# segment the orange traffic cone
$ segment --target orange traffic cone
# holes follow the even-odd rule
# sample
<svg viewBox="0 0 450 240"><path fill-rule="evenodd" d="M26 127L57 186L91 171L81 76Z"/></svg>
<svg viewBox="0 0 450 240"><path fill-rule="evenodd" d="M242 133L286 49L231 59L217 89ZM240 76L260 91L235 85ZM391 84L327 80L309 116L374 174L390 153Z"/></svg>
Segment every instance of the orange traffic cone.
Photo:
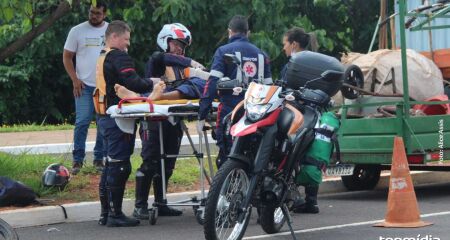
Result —
<svg viewBox="0 0 450 240"><path fill-rule="evenodd" d="M385 217L385 221L374 225L378 227L403 227L407 228L428 226L434 223L424 222L420 220L420 213L410 173L403 141L402 137L395 137L394 142L391 170L391 174L389 184L389 190L387 206L387 211Z"/></svg>

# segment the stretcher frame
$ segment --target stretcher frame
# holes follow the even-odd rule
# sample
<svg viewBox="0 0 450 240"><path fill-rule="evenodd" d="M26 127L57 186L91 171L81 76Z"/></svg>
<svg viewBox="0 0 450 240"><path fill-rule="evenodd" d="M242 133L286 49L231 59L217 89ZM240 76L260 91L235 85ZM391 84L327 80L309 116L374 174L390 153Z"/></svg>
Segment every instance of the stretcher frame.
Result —
<svg viewBox="0 0 450 240"><path fill-rule="evenodd" d="M187 120L197 119L198 115L198 109L194 110L197 105L189 105L189 111L183 112L176 112L165 114L154 112L154 102L146 98L139 97L137 98L127 98L120 101L118 105L118 109L121 109L123 104L130 101L141 100L146 101L149 105L149 112L116 114L111 116L113 118L118 118L139 119L140 121L153 122L158 122L159 128L159 133L161 164L161 178L163 194L163 202L154 202L150 211L150 216L149 221L151 225L155 225L158 217L158 207L163 206L192 206L197 220L199 224L203 224L204 214L204 207L206 202L205 183L205 178L211 186L211 184L214 173L208 139L207 131L212 129L212 127L206 126L202 129L204 133L199 133L198 149L192 139L187 127L184 121ZM200 181L201 185L200 190L200 199L195 196L188 199L172 202L167 202L165 167L165 163L164 159L167 157L195 157L198 161L200 169ZM193 154L165 154L164 150L163 131L162 122L169 119L171 117L176 118L180 123L183 132L186 136L193 151ZM204 166L203 139L204 137L206 153L208 160L209 176Z"/></svg>

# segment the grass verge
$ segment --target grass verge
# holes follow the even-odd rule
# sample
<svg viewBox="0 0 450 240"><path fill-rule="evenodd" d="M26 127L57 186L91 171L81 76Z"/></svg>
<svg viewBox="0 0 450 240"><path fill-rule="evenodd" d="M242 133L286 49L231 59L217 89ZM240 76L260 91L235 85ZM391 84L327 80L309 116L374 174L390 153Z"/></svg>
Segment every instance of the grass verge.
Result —
<svg viewBox="0 0 450 240"><path fill-rule="evenodd" d="M0 176L5 176L21 182L30 187L39 195L41 199L45 199L56 204L86 201L98 201L98 183L101 175L96 171L91 162L86 164L78 175L72 176L70 182L64 190L60 190L55 188L46 188L42 186L41 181L42 173L49 164L54 163L61 163L70 170L71 164L71 160L61 156L47 155L29 155L25 154L19 155L13 155L0 152ZM175 192L199 190L199 164L194 157L189 159L181 159L177 160L176 168L170 180L168 192ZM130 198L134 198L135 188L135 173L142 161L139 155L136 154L132 156L132 164L133 170L128 180L125 197Z"/></svg>
<svg viewBox="0 0 450 240"><path fill-rule="evenodd" d="M48 125L28 124L16 124L12 125L6 125L0 126L0 133L17 132L41 131L45 131L64 130L69 130L74 129L74 125L68 124ZM93 123L91 123L89 128L95 128L96 126L94 121Z"/></svg>

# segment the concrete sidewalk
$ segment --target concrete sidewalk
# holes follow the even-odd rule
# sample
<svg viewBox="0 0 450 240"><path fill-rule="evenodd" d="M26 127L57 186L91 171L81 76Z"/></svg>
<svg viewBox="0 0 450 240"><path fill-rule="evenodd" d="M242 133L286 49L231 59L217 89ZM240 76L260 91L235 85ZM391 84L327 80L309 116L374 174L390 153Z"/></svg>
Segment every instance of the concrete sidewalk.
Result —
<svg viewBox="0 0 450 240"><path fill-rule="evenodd" d="M46 131L24 132L4 133L0 133L0 152L4 152L12 154L52 154L71 153L73 149L73 130L58 130L54 131ZM89 129L86 144L86 152L93 152L96 136L96 129ZM196 130L192 123L188 123L187 126L191 137L194 144L198 144L199 140ZM208 143L215 153L215 141L208 133ZM189 146L189 141L186 135L184 134L181 145L184 146ZM135 148L142 149L140 137L136 136L136 143Z"/></svg>
<svg viewBox="0 0 450 240"><path fill-rule="evenodd" d="M14 227L25 227L70 222L94 221L98 219L100 211L100 205L98 201L96 202L87 202L68 204L64 204L60 206L49 206L23 209L0 211L0 217ZM413 181L415 186L433 183L446 183L450 181L450 174L446 172L412 172ZM325 180L320 187L320 194L325 194L342 192L346 191L339 178L331 178ZM199 190L195 192L187 192L168 194L168 198L169 202L184 199L189 199L194 196L201 198ZM376 188L377 189L387 190L389 179L389 174L382 174L380 181ZM125 199L123 209L127 215L131 215L134 205L134 201L130 199ZM185 207L183 211L192 211L192 207ZM151 196L149 203L154 202Z"/></svg>
<svg viewBox="0 0 450 240"><path fill-rule="evenodd" d="M53 144L55 143L60 144L65 143L69 144L73 143L73 130L57 130L53 131L42 131L22 132L0 133L0 147L6 147L28 145ZM87 142L94 142L96 138L96 129L94 128L88 129ZM190 135L197 135L196 129L195 122L187 122L186 125L188 127ZM139 136L136 138L139 139Z"/></svg>

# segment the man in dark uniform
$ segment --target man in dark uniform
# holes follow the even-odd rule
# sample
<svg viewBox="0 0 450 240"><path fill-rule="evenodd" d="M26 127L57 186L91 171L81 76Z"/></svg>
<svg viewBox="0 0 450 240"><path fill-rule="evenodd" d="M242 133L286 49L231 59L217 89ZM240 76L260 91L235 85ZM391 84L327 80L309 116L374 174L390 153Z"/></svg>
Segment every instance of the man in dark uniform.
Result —
<svg viewBox="0 0 450 240"><path fill-rule="evenodd" d="M223 77L228 77L231 79L242 78L242 71L234 65L226 65L223 58L225 54L233 54L237 56L241 62L241 66L246 76L267 84L272 84L271 74L269 60L265 53L254 45L248 41L248 22L245 16L236 15L230 21L228 26L229 40L227 44L218 48L214 55L211 70L211 75L206 84L203 95L200 102L199 121L197 128L200 133L205 123L205 120L211 108L211 104L214 99L219 98L220 104L218 108L217 117L216 130L217 144L220 149L218 159L218 167L224 162L231 148L231 139L225 136L223 130L223 120L226 115L231 112L238 103L243 100L245 94L233 95L231 94L218 96L216 89L217 81Z"/></svg>
<svg viewBox="0 0 450 240"><path fill-rule="evenodd" d="M126 182L131 171L130 157L133 153L135 140L135 134L128 134L121 131L117 125L114 119L107 115L103 115L98 119L99 129L106 140L108 154L106 164L102 174L99 186L99 193L101 205L101 216L98 224L113 227L135 226L139 224L139 220L126 217L122 211L122 203ZM132 58L127 53L127 49L130 44L130 28L124 21L112 21L109 25L106 31L106 47L102 52L104 60L101 64L97 63L97 88L99 88L99 79L104 79L106 94L106 109L110 106L118 104L120 99L116 94L114 88L114 84L119 84L133 91L140 93L150 92L154 89L152 81L145 79L139 77L135 70ZM98 66L103 66L101 70Z"/></svg>
<svg viewBox="0 0 450 240"><path fill-rule="evenodd" d="M206 81L197 77L192 77L192 72L195 72L196 68L203 68L203 66L192 59L184 56L185 48L190 45L192 40L190 32L186 27L179 23L165 24L158 36L157 43L159 47L163 52L155 52L150 58L146 65L145 77L160 77L166 81L167 87L165 92L154 97L154 100L162 99L166 100L185 99L198 99L203 90ZM163 188L162 184L160 144L159 133L159 124L155 122L148 124L147 134L145 138L142 125L140 129L140 134L142 142L142 150L141 154L143 162L136 173L136 201L133 216L140 219L149 219L148 202L148 198L150 186L153 179L153 186L155 199L155 203L159 203L158 210L158 215L163 216L178 216L182 214L180 210L167 206L167 200L163 198ZM179 153L183 132L179 121L171 122L164 120L162 124L164 134L163 138L164 152L168 155L175 155ZM165 171L165 179L167 184L175 166L176 157L164 157ZM188 77L186 69L190 69L191 73Z"/></svg>

